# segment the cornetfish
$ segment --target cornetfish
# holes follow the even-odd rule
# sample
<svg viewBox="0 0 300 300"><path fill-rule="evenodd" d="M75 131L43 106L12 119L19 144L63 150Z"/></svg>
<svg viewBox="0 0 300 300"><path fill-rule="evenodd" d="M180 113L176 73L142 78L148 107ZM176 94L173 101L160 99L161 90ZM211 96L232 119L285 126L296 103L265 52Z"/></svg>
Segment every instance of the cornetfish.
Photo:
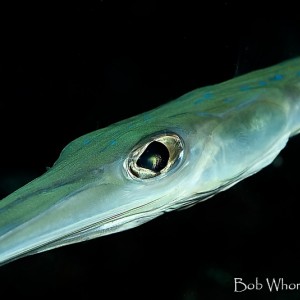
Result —
<svg viewBox="0 0 300 300"><path fill-rule="evenodd" d="M289 138L300 132L300 58L294 58L271 67L251 72L221 83L197 89L157 108L79 137L66 146L53 166L42 175L19 189L0 201L0 265L27 255L129 229L149 221L165 212L190 206L225 190L270 164L284 147Z"/></svg>

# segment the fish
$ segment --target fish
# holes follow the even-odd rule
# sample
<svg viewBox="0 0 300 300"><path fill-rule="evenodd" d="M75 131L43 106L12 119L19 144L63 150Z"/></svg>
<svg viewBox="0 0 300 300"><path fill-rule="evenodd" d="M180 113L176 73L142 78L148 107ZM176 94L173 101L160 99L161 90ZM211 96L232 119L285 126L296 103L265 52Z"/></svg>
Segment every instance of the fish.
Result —
<svg viewBox="0 0 300 300"><path fill-rule="evenodd" d="M227 189L271 164L285 146L289 139L300 132L300 56L273 66L245 74L223 82L193 90L176 99L144 113L137 115L84 135L69 143L62 151L56 162L45 173L9 195L0 201L0 266L20 258L66 245L80 242L133 228L151 220L168 211L187 208L212 197L218 193Z"/></svg>

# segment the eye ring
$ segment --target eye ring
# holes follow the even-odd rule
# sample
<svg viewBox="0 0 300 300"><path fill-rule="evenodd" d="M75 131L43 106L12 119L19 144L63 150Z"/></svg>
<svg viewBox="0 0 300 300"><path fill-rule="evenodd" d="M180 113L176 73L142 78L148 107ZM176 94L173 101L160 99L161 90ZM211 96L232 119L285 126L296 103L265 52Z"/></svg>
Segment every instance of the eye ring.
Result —
<svg viewBox="0 0 300 300"><path fill-rule="evenodd" d="M134 147L124 162L124 168L126 172L132 179L143 180L165 175L179 163L183 157L184 145L182 140L176 133L160 133L162 134L157 134L141 141Z"/></svg>

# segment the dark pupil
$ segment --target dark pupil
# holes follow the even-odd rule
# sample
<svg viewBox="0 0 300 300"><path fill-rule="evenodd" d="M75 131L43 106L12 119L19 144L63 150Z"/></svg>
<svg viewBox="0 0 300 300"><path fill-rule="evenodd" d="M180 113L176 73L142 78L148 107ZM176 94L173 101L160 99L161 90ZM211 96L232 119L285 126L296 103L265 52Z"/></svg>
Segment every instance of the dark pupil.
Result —
<svg viewBox="0 0 300 300"><path fill-rule="evenodd" d="M150 143L146 149L142 154L137 161L137 165L140 167L156 172L160 172L163 168L165 168L168 162L169 158L169 152L166 146L163 144L159 142L153 141L155 142Z"/></svg>

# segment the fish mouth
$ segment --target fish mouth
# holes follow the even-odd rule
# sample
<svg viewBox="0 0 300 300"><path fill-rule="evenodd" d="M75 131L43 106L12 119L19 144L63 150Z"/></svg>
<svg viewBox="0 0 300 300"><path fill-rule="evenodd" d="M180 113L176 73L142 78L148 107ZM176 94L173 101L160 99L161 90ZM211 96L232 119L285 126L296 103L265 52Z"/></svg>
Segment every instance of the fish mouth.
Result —
<svg viewBox="0 0 300 300"><path fill-rule="evenodd" d="M88 220L91 215L91 211L85 206L85 214L82 219L81 209L84 209L84 198L91 188L101 186L103 182L99 177L104 174L102 169L98 169L66 174L58 167L53 167L41 176L21 188L0 201L0 265L24 256L48 249L52 248L51 243L58 243L59 240L76 232L85 227L81 222Z"/></svg>
<svg viewBox="0 0 300 300"><path fill-rule="evenodd" d="M92 170L89 175L77 174L77 176L66 176L67 180L61 179L55 168L0 201L0 266L23 257L70 244L76 243L132 228L147 222L163 213L159 202L160 198L153 198L149 197L145 200L133 201L127 196L121 203L119 199L124 191L121 184L115 186L106 179L102 170ZM99 179L99 175L103 176Z"/></svg>
<svg viewBox="0 0 300 300"><path fill-rule="evenodd" d="M0 245L0 267L1 266L20 258L57 248L63 246L88 240L133 228L149 221L161 215L164 212L159 208L154 211L149 207L160 199L156 199L138 207L129 208L123 207L123 209L119 208L113 211L109 211L100 217L96 215L92 218L83 220L75 224L70 223L70 225L60 228L51 228L53 224L50 224L49 232L42 232L41 234L36 230L29 240L24 240L18 239L18 236L26 234L32 227L36 227L39 222L47 223L48 216L46 212L30 220L27 224L17 227L0 237L0 243L3 247L6 242L14 245L3 252ZM70 198L87 190L87 188L70 196Z"/></svg>

